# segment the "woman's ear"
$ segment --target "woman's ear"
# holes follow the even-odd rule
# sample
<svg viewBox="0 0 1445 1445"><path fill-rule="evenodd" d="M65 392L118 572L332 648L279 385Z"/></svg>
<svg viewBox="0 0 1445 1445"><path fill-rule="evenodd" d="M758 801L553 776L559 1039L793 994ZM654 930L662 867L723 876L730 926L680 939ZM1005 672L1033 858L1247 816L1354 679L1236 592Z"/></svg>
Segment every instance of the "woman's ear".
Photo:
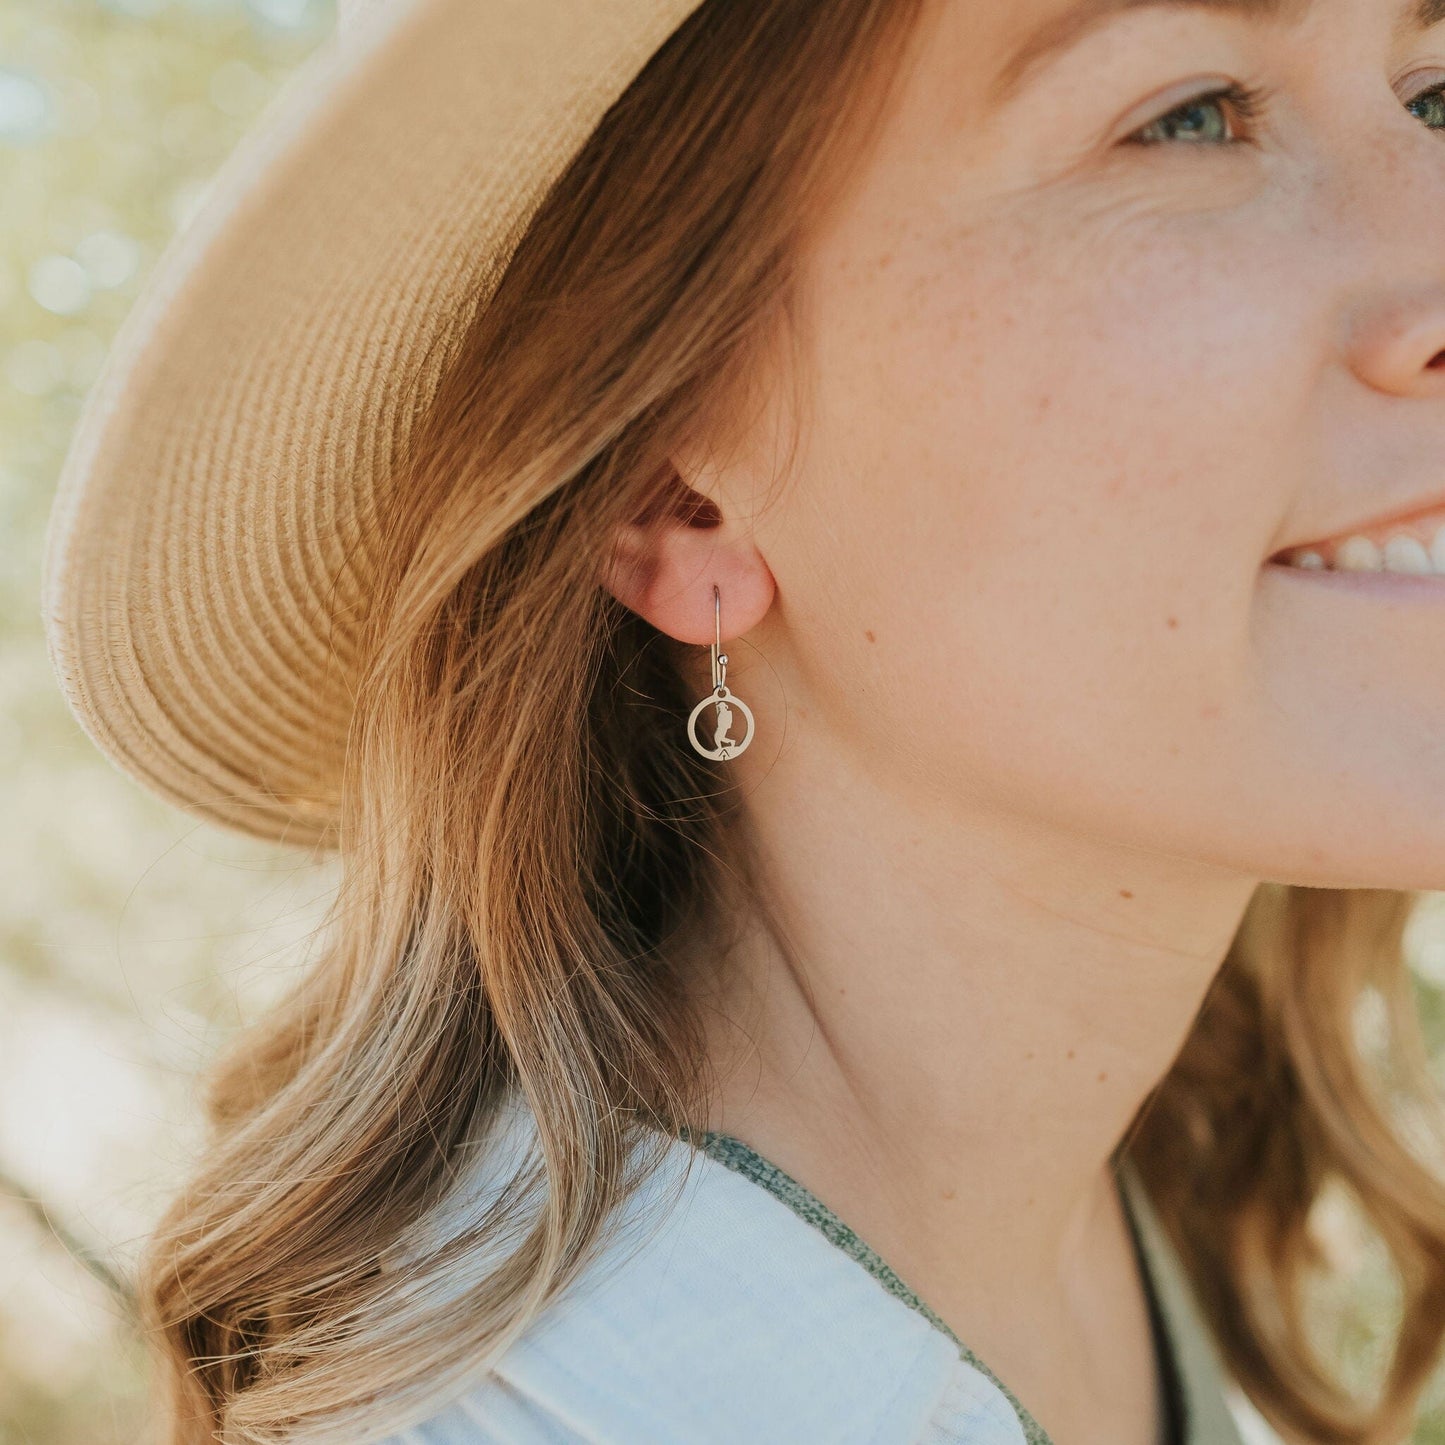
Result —
<svg viewBox="0 0 1445 1445"><path fill-rule="evenodd" d="M746 526L708 495L710 477L702 463L680 453L659 507L647 517L616 528L601 582L613 596L664 633L684 643L703 645L715 641L713 586L719 589L723 640L738 636L755 627L770 608L777 585ZM682 479L690 474L701 488Z"/></svg>

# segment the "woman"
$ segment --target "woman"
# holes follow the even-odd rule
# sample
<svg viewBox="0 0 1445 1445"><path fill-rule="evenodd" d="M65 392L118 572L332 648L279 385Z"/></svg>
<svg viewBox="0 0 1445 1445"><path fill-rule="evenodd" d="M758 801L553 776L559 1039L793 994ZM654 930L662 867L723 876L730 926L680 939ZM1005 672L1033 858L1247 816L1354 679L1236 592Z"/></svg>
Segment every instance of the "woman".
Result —
<svg viewBox="0 0 1445 1445"><path fill-rule="evenodd" d="M397 1L346 23L228 166L120 337L63 476L45 584L54 658L75 710L108 753L169 798L231 827L339 851L345 871L326 939L289 1001L240 1039L213 1078L211 1151L154 1236L143 1275L176 1441L928 1440L1219 1445L1267 1419L1282 1440L1403 1441L1445 1333L1445 1188L1396 1123L1402 1099L1441 1137L1400 943L1414 890L1445 887L1439 648L1445 635L1445 365L1445 24L1362 0L1295 6L1034 0ZM1303 1285L1321 1254L1310 1213L1328 1186L1351 1191L1387 1244L1404 1286L1393 1365L1377 1402L1353 1399L1308 1346ZM1389 1099L1353 1032L1361 1001L1384 1005Z"/></svg>

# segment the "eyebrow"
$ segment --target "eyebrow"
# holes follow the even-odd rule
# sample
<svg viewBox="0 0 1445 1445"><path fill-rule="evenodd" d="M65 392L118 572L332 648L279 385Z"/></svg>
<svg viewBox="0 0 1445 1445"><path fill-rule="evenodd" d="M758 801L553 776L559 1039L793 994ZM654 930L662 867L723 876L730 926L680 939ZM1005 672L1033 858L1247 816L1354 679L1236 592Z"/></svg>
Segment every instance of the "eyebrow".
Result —
<svg viewBox="0 0 1445 1445"><path fill-rule="evenodd" d="M1139 9L1204 10L1231 13L1251 19L1281 22L1297 20L1310 9L1310 0L1084 0L1049 18L1014 51L991 82L987 98L990 109L1000 107L1020 89L1027 76L1051 56L1077 42L1118 14ZM1396 32L1402 37L1428 28L1445 18L1445 0L1416 0L1397 23Z"/></svg>

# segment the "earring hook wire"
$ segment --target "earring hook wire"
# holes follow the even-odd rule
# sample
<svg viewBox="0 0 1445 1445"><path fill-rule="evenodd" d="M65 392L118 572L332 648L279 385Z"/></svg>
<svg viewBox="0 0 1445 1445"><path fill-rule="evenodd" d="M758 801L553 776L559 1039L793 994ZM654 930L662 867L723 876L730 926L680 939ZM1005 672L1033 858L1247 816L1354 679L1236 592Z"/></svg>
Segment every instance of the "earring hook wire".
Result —
<svg viewBox="0 0 1445 1445"><path fill-rule="evenodd" d="M714 583L715 619L715 641L711 648L714 691L725 686L727 657L721 650L720 615L720 595L718 587Z"/></svg>

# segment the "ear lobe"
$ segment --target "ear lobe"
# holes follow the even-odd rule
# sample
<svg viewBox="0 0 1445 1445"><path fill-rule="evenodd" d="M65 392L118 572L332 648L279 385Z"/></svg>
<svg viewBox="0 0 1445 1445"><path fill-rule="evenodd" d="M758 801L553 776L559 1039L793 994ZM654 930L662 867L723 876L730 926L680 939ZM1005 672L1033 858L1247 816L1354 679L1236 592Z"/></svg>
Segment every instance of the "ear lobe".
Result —
<svg viewBox="0 0 1445 1445"><path fill-rule="evenodd" d="M757 624L771 605L776 583L748 528L730 517L705 488L713 473L694 474L704 487L690 486L686 474L669 463L643 513L616 527L599 581L619 602L677 641L702 646L715 640L714 585L720 590L724 638L739 636Z"/></svg>
<svg viewBox="0 0 1445 1445"><path fill-rule="evenodd" d="M701 645L714 641L715 627L713 587L720 591L724 641L756 626L771 605L776 586L768 566L749 536L730 525L699 527L671 521L644 528L629 523L618 529L601 580L614 597L662 632L682 643Z"/></svg>
<svg viewBox="0 0 1445 1445"><path fill-rule="evenodd" d="M627 607L647 617L650 599L671 547L668 533L696 526L709 528L720 524L722 519L714 502L685 483L670 461L657 474L642 511L615 529L609 556L602 569L602 585Z"/></svg>

